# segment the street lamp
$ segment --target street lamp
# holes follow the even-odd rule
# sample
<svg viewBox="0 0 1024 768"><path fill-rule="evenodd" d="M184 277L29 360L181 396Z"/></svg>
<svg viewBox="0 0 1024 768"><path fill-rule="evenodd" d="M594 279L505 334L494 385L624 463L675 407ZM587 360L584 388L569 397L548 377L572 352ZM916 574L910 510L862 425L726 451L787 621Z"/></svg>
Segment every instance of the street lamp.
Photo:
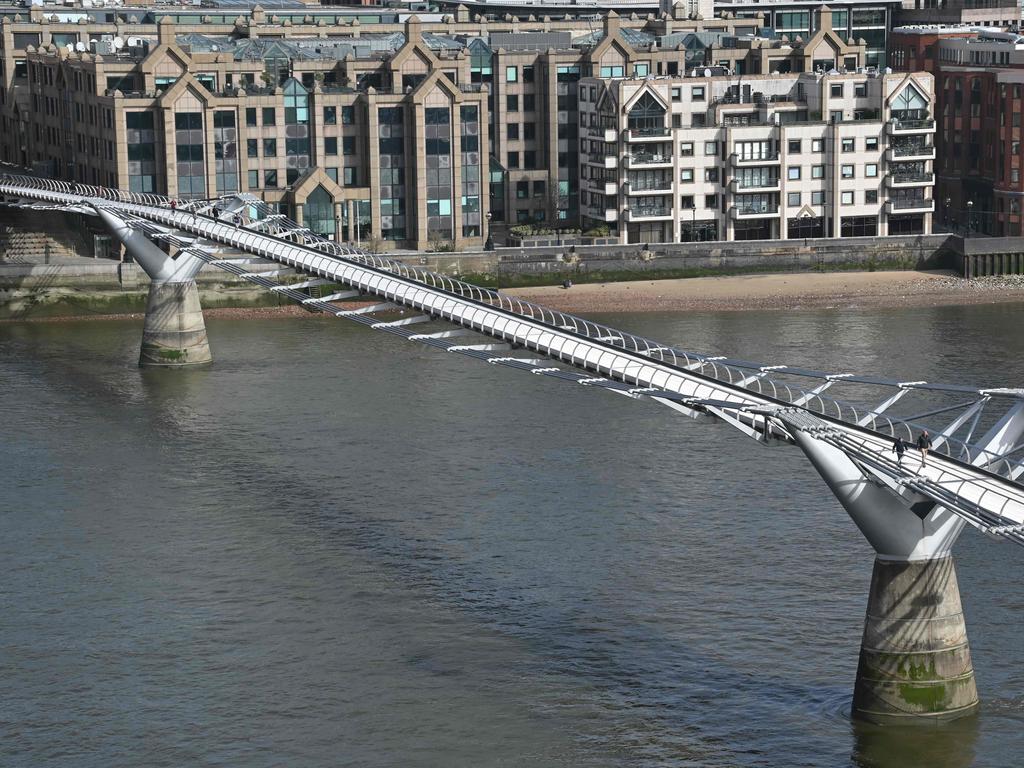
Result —
<svg viewBox="0 0 1024 768"><path fill-rule="evenodd" d="M944 216L947 227L951 227L951 219L950 212L951 198L947 197L943 200L944 208Z"/></svg>
<svg viewBox="0 0 1024 768"><path fill-rule="evenodd" d="M972 214L974 202L969 200L966 204L967 206L967 211L966 236L970 236L973 223L973 216Z"/></svg>
<svg viewBox="0 0 1024 768"><path fill-rule="evenodd" d="M489 210L485 216L485 240L484 249L487 251L491 251L495 250L493 239L490 233L490 223L492 218L492 214Z"/></svg>

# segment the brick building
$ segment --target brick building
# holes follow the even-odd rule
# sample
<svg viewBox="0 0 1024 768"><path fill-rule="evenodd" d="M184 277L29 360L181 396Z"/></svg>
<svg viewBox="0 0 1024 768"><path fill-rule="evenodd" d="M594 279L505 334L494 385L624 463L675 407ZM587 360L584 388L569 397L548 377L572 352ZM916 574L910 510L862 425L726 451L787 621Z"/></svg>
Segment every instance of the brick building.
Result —
<svg viewBox="0 0 1024 768"><path fill-rule="evenodd" d="M936 80L937 154L937 221L951 228L1002 236L1024 236L1024 218L1021 211L1024 188L1022 169L1024 162L1021 151L1022 91L1024 87L1024 37L1012 32L958 26L949 28L923 27L897 29L893 36L893 61L908 70L924 67L933 72Z"/></svg>

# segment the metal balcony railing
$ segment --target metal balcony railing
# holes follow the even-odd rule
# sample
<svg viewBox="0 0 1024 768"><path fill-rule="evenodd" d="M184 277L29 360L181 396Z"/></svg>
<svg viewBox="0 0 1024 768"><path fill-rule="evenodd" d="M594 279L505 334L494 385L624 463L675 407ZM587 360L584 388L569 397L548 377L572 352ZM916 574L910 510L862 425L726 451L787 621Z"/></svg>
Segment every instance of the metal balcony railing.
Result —
<svg viewBox="0 0 1024 768"><path fill-rule="evenodd" d="M914 183L931 183L934 178L934 174L930 173L894 173L892 177L895 183L905 184Z"/></svg>
<svg viewBox="0 0 1024 768"><path fill-rule="evenodd" d="M890 200L890 207L897 210L903 210L930 207L932 203L932 199L920 198L902 198Z"/></svg>
<svg viewBox="0 0 1024 768"><path fill-rule="evenodd" d="M934 145L908 145L902 146L898 145L893 147L893 154L897 157L905 157L930 155L934 150Z"/></svg>

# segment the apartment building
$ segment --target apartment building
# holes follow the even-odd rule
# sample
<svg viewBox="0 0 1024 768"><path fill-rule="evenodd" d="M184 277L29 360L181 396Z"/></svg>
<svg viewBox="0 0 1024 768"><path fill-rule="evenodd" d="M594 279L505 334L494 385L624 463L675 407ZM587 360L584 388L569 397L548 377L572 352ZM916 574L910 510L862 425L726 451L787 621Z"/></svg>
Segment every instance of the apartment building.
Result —
<svg viewBox="0 0 1024 768"><path fill-rule="evenodd" d="M833 70L829 72L738 77L709 71L688 77L607 80L585 79L579 84L584 156L583 202L585 219L592 226L607 224L624 243L866 236L931 232L934 147L933 84L932 76Z"/></svg>
<svg viewBox="0 0 1024 768"><path fill-rule="evenodd" d="M657 19L624 19L612 12L603 19L470 19L464 9L442 21L358 24L358 18L269 14L258 6L229 24L226 14L194 18L168 13L156 24L82 17L78 22L2 19L0 82L0 157L55 177L192 198L242 191L254 193L325 235L384 248L476 247L507 225L530 222L565 228L591 224L593 204L591 157L600 151L590 145L591 79L608 83L681 80L701 76L735 78L739 103L749 105L756 95L774 91L749 87L755 81L829 72L870 74L865 45L832 30L832 12L823 7L814 14L814 34L804 38L760 34L762 19L688 19L679 6ZM699 223L694 215L690 227L662 229L661 237L751 237L764 230L743 221ZM710 129L727 119L736 131L752 118L709 111L701 128ZM670 129L695 126L695 112L671 112ZM790 110L774 108L769 119L791 120ZM877 231L918 225L885 220ZM811 123L814 105L794 111Z"/></svg>
<svg viewBox="0 0 1024 768"><path fill-rule="evenodd" d="M1022 127L1024 76L1024 37L1013 32L960 26L947 27L907 27L896 30L893 37L893 61L899 68L923 67L934 74L936 85L936 115L938 120L936 178L937 221L951 229L1003 236L1024 236L1024 177L1024 157L1022 153Z"/></svg>
<svg viewBox="0 0 1024 768"><path fill-rule="evenodd" d="M156 47L133 56L76 55L54 45L27 52L29 111L21 113L33 166L48 175L189 199L246 191L257 194L320 233L350 242L380 238L390 245L425 249L443 242L459 247L482 245L487 207L484 165L487 141L487 90L469 83L468 58L452 55L462 47L439 36L424 36L413 19L397 52L387 48L388 40L367 39L364 45L325 40L300 44L282 40L232 40L192 34L178 38L170 21L162 22ZM348 63L344 83L338 81L338 60Z"/></svg>

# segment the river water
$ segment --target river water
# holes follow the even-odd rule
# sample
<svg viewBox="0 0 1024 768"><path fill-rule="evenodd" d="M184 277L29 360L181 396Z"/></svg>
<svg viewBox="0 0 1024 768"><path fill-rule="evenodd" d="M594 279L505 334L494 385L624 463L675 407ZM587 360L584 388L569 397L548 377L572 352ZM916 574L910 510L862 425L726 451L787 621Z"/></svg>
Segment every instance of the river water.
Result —
<svg viewBox="0 0 1024 768"><path fill-rule="evenodd" d="M1024 752L1024 642L1020 634L1022 550L966 531L956 551L982 706L978 717L935 729L873 728L852 723L848 716L872 560L871 550L797 450L764 448L725 427L694 423L652 404L484 365L339 322L314 318L208 322L216 363L203 371L139 371L140 321L0 325L0 464L3 474L0 520L0 766L879 766L1019 766ZM1024 383L1024 305L938 309L606 316L609 323L696 350L774 362L939 380L1015 385Z"/></svg>

